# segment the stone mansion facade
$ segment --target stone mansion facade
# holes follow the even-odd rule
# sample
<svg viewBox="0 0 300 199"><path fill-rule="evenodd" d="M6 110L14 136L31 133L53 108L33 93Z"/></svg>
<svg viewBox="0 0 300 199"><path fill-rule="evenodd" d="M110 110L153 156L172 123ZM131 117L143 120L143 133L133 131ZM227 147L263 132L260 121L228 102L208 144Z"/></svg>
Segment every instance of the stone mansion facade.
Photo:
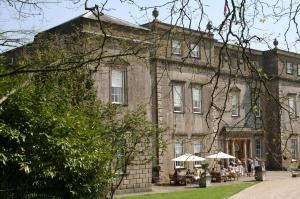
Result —
<svg viewBox="0 0 300 199"><path fill-rule="evenodd" d="M105 35L110 38L102 50L112 54L121 51L126 47L115 43L129 42L135 46L143 45L142 56L129 55L120 57L112 63L102 63L95 74L95 79L99 98L103 101L126 105L126 108L134 108L141 104L145 106L150 120L159 126L168 128L162 139L167 143L165 152L153 147L152 152L158 157L150 164L130 167L120 189L126 192L150 191L152 178L164 182L168 182L170 173L174 173L174 168L182 168L187 165L177 162L171 162L172 159L186 153L190 153L205 157L209 154L220 151L233 155L242 160L251 157L258 157L265 160L267 169L272 170L287 169L292 159L300 161L299 139L300 127L299 117L300 109L300 54L285 51L278 49L276 41L274 49L264 51L249 49L243 55L235 45L224 51L224 44L215 40L212 33L186 29L161 22L156 19L149 23L140 26L106 15L101 15L100 20L109 30ZM91 13L87 13L58 26L38 34L34 40L41 39L43 34L54 32L63 36L70 34L78 28L84 34L104 36L99 27L99 22ZM161 169L152 172L152 168L157 166Z"/></svg>

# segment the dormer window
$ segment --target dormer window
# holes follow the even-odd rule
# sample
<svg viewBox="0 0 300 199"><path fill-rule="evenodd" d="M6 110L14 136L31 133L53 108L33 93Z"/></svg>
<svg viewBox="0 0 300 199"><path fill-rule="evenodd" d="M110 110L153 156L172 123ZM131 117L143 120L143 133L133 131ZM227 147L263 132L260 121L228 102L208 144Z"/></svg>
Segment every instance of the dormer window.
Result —
<svg viewBox="0 0 300 199"><path fill-rule="evenodd" d="M286 73L289 74L293 74L293 64L289 62L287 62L286 65Z"/></svg>
<svg viewBox="0 0 300 199"><path fill-rule="evenodd" d="M181 42L177 40L172 40L172 54L177 55L181 55Z"/></svg>
<svg viewBox="0 0 300 199"><path fill-rule="evenodd" d="M198 44L196 44L192 43L191 45L190 43L190 56L194 58L199 58L200 56L200 49Z"/></svg>

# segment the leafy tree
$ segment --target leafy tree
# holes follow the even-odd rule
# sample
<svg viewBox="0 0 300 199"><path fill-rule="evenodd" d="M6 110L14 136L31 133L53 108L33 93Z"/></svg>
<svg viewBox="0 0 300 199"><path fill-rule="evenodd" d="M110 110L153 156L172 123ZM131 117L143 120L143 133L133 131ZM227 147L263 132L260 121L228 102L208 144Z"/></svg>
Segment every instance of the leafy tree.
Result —
<svg viewBox="0 0 300 199"><path fill-rule="evenodd" d="M38 72L30 75L26 74L18 78L30 79L31 82L2 102L0 109L0 158L1 182L0 187L21 187L27 184L35 188L55 187L65 192L65 197L74 198L86 198L105 197L109 192L111 198L125 175L120 175L120 171L134 164L147 164L153 158L148 152L152 145L151 140L157 131L153 124L149 122L143 107L133 110L119 111L124 108L110 104L102 104L97 99L92 79L86 66L63 72L59 71L49 72ZM39 51L31 54L41 55L40 63L50 58L45 55L55 57L54 54ZM13 84L16 78L6 77L1 81L1 85ZM37 68L39 59L33 59ZM1 87L1 92L6 93L5 87ZM2 64L1 68L4 72L6 68Z"/></svg>

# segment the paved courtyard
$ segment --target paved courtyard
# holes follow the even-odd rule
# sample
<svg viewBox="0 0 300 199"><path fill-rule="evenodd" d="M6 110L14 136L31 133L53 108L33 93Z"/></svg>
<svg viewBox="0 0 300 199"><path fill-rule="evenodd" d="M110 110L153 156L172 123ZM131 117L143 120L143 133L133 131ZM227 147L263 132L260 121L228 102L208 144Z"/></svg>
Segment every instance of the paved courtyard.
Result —
<svg viewBox="0 0 300 199"><path fill-rule="evenodd" d="M244 190L230 198L231 199L299 199L300 197L300 178L292 178L290 172L269 172L271 171L267 172L267 180L263 182L257 184Z"/></svg>
<svg viewBox="0 0 300 199"><path fill-rule="evenodd" d="M229 199L300 199L300 177L296 178L292 178L290 172L282 171L268 171L265 181L257 184L244 190ZM131 194L125 195L119 195L116 197L122 197L131 195L138 195L158 193L166 192L185 191L189 189L195 189L195 187L177 186L158 186L152 185L152 192ZM211 186L220 186L229 184L238 183L242 181L253 181L255 177L241 177L238 181L234 181L223 183L212 183Z"/></svg>

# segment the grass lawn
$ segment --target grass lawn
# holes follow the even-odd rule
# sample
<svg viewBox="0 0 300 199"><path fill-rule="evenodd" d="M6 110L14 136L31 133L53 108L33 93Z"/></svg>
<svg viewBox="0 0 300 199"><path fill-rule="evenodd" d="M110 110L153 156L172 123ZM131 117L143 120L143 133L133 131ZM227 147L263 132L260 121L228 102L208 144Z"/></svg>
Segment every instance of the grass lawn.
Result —
<svg viewBox="0 0 300 199"><path fill-rule="evenodd" d="M195 189L191 189L186 191L174 192L163 193L144 195L135 196L127 197L122 197L122 199L224 199L229 197L239 192L244 189L253 185L257 183L255 182L241 182L243 183L228 185L220 186L204 188Z"/></svg>

